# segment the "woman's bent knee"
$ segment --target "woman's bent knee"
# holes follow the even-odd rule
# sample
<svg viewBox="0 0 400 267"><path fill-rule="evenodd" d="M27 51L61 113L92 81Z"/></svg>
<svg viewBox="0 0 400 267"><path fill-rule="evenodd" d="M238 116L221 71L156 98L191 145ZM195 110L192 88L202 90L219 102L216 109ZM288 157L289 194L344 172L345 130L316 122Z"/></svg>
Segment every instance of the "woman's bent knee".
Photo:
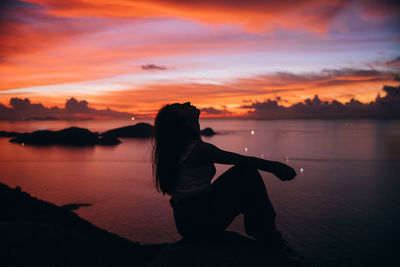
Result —
<svg viewBox="0 0 400 267"><path fill-rule="evenodd" d="M260 175L257 169L255 168L248 167L239 165L236 165L232 167L227 171L233 171L241 175L238 176L242 177L255 176L260 176Z"/></svg>
<svg viewBox="0 0 400 267"><path fill-rule="evenodd" d="M231 167L227 172L231 174L231 175L230 179L237 181L244 185L246 184L253 183L253 182L258 180L262 180L261 176L257 169L238 165L234 165L236 166Z"/></svg>
<svg viewBox="0 0 400 267"><path fill-rule="evenodd" d="M242 174L246 174L253 173L257 172L258 173L257 169L253 168L240 165L236 165L232 167L227 171L232 171L241 173Z"/></svg>
<svg viewBox="0 0 400 267"><path fill-rule="evenodd" d="M251 191L255 186L264 185L261 176L258 171L254 168L250 168L238 165L232 167L224 173L218 178L214 181L213 186L216 187L222 186L226 191L228 187L231 190L236 191L239 193L250 190Z"/></svg>

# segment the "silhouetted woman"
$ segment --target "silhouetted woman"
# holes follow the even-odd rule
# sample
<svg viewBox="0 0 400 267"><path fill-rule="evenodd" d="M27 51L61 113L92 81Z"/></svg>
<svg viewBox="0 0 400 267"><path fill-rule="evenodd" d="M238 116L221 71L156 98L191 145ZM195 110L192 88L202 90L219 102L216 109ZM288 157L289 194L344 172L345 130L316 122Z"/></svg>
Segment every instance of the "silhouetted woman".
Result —
<svg viewBox="0 0 400 267"><path fill-rule="evenodd" d="M291 180L297 175L291 167L281 163L224 151L211 144L202 141L200 137L199 116L200 110L188 102L183 104L169 104L160 109L155 120L155 132L153 158L153 169L157 189L164 194L172 195L170 202L174 212L174 218L178 232L186 239L195 239L212 238L223 232L241 212L244 216L245 233L266 245L279 246L285 242L275 227L275 211L270 201L262 178L257 170L271 172L281 180ZM235 165L210 184L215 172L214 163Z"/></svg>

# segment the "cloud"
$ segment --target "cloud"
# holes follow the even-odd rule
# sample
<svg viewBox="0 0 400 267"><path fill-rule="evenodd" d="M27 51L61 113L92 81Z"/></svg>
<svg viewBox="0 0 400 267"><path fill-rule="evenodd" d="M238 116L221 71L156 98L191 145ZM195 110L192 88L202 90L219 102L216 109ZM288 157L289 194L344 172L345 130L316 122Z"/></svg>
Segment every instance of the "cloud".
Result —
<svg viewBox="0 0 400 267"><path fill-rule="evenodd" d="M339 69L325 69L319 72L307 72L301 73L283 72L279 72L239 79L234 83L235 87L247 88L251 92L252 90L260 94L263 89L265 93L274 94L278 94L293 103L295 93L303 97L305 96L309 97L316 94L322 94L326 97L331 98L338 97L337 91L349 92L360 97L365 101L372 98L372 95L376 95L377 89L384 84L394 84L395 78L398 74L397 72L372 69L343 68Z"/></svg>
<svg viewBox="0 0 400 267"><path fill-rule="evenodd" d="M304 26L313 29L319 29L326 28L327 23L329 23L333 16L348 5L348 1L342 0L329 0L322 2L315 0L291 1L267 1L255 0L243 2L239 1L213 1L209 0L203 1L166 0L150 1L134 1L116 0L111 4L106 1L79 1L81 0L59 2L61 1L37 0L31 0L30 2L43 5L48 9L48 13L61 17L94 17L103 18L107 17L126 18L172 17L199 21L205 23L210 23L221 24L221 23L238 25L253 31L259 31L271 29L271 25L275 25L287 28L294 28Z"/></svg>
<svg viewBox="0 0 400 267"><path fill-rule="evenodd" d="M358 6L366 11L368 15L379 16L385 16L395 14L399 14L400 12L400 6L399 1L395 0L382 0L378 1L374 0L362 0L358 1Z"/></svg>
<svg viewBox="0 0 400 267"><path fill-rule="evenodd" d="M91 110L88 106L88 102L85 100L83 100L79 101L74 98L71 98L67 100L65 104L65 109L67 112L74 113L90 113Z"/></svg>
<svg viewBox="0 0 400 267"><path fill-rule="evenodd" d="M241 106L242 109L251 109L247 113L245 117L260 119L330 119L353 118L374 118L379 119L396 118L400 118L400 86L396 87L390 86L384 86L383 90L386 94L385 98L378 96L375 100L369 103L363 103L355 99L353 99L343 104L337 100L327 101L321 101L317 94L313 99L309 98L301 102L296 103L288 107L282 106L275 100L268 99L262 102L255 102Z"/></svg>
<svg viewBox="0 0 400 267"><path fill-rule="evenodd" d="M374 69L365 69L345 68L340 69L324 69L319 72L309 72L296 74L288 72L278 72L274 74L270 74L259 76L259 80L273 80L277 82L290 83L313 83L318 86L329 86L333 84L340 84L338 83L349 84L360 80L364 81L380 79L386 80L388 77L392 77L397 73L386 71L382 71Z"/></svg>
<svg viewBox="0 0 400 267"><path fill-rule="evenodd" d="M28 2L44 5L50 14L62 17L92 17L103 18L107 17L126 18L136 18L170 17L194 20L206 23L223 24L232 24L240 26L252 31L264 31L280 27L288 29L299 28L306 28L319 31L325 31L333 19L340 13L344 11L351 5L359 8L360 12L371 14L390 15L399 13L398 5L393 1L385 1L363 0L356 1L338 0L328 0L324 1L314 0L291 1L293 0L273 1L258 0L240 1L207 0L203 1L171 0L137 1L114 0L112 4L108 1L94 0L90 1L82 0L67 1L47 0L32 0Z"/></svg>
<svg viewBox="0 0 400 267"><path fill-rule="evenodd" d="M399 56L395 58L394 59L387 62L386 63L387 66L392 67L400 67L400 56Z"/></svg>
<svg viewBox="0 0 400 267"><path fill-rule="evenodd" d="M201 108L201 114L207 116L207 117L228 116L232 114L233 113L229 111L225 105L222 109L219 109L212 107Z"/></svg>
<svg viewBox="0 0 400 267"><path fill-rule="evenodd" d="M104 61L110 62L110 57L118 58L117 53L105 53L94 45L91 46L87 43L77 42L78 39L103 31L109 30L114 23L110 21L96 18L80 17L73 18L69 17L60 17L49 13L45 4L6 0L0 10L0 68L1 78L0 89L7 89L82 81L108 76L111 71L105 71L111 67ZM124 70L113 66L112 73L117 71L121 73L130 71L127 66ZM119 55L120 58L126 58L126 55ZM99 43L98 38L95 42Z"/></svg>
<svg viewBox="0 0 400 267"><path fill-rule="evenodd" d="M93 119L100 118L104 119L113 118L131 118L135 114L112 110L108 108L106 109L99 109L91 108L86 100L79 101L72 97L66 101L64 108L52 107L47 108L40 103L31 103L30 99L26 98L25 99L19 98L11 98L9 103L10 107L7 107L0 103L0 120L21 120L54 119L63 119L67 120L80 119Z"/></svg>
<svg viewBox="0 0 400 267"><path fill-rule="evenodd" d="M228 106L230 111L236 114L244 110L236 108L242 104L243 98L247 101L254 99L273 99L280 103L287 105L296 103L300 100L312 97L317 94L326 99L335 99L344 102L355 96L362 102L367 102L373 100L384 84L393 85L398 84L394 80L397 74L393 72L370 69L329 69L319 72L307 72L301 73L279 72L234 79L220 83L197 82L190 80L182 80L178 81L170 80L138 86L121 91L110 91L96 96L96 101L106 103L112 107L122 103L130 103L132 109L151 116L161 107L167 103L184 102L190 102L201 108ZM276 98L281 96L281 100ZM213 109L208 111L212 113Z"/></svg>
<svg viewBox="0 0 400 267"><path fill-rule="evenodd" d="M383 59L374 61L367 64L371 69L376 68L390 70L390 71L399 73L400 69L400 56L395 56L390 59Z"/></svg>
<svg viewBox="0 0 400 267"><path fill-rule="evenodd" d="M373 101L367 102L361 102L360 100L353 98L345 102L342 102L335 99L331 100L322 100L317 94L312 98L308 98L302 101L294 103L289 106L281 105L287 101L279 96L261 101L248 100L242 101L243 104L238 108L246 113L237 112L224 106L218 108L209 105L204 107L200 107L203 116L208 117L237 117L257 119L336 119L359 118L379 119L400 118L400 86L384 86L383 91L386 95L382 98L379 94ZM54 107L46 107L40 103L31 103L29 99L16 98L12 98L9 103L10 107L0 104L0 120L18 120L41 119L47 118L56 119L68 119L107 118L130 118L133 116L139 116L132 113L120 112L109 109L98 109L92 108L86 100L79 100L72 98L67 100L64 108ZM146 109L140 116L153 115L158 109L161 104L149 102L152 108L150 113L146 113ZM183 99L177 102L184 102L188 99Z"/></svg>
<svg viewBox="0 0 400 267"><path fill-rule="evenodd" d="M23 54L30 54L45 50L49 50L57 44L61 44L66 41L76 36L102 29L107 26L105 22L94 18L77 18L59 17L48 13L45 5L39 3L18 1L5 0L0 10L0 54L1 58L7 58Z"/></svg>
<svg viewBox="0 0 400 267"><path fill-rule="evenodd" d="M326 34L339 14L347 10L349 5L364 5L359 1L334 0L276 1L179 1L175 0L137 1L116 0L112 1L76 0L72 1L40 0L11 1L6 0L0 11L0 70L1 76L0 90L71 83L109 78L122 75L135 75L131 64L137 64L156 57L155 62L161 57L175 60L184 55L196 56L205 55L239 54L248 51L290 48L300 49L305 45L319 49L318 44L313 44L313 38L327 38L321 41L325 49L331 49L330 45L339 46L334 42L347 43L344 39L325 42L331 38L314 32ZM193 68L197 60L190 59L184 69ZM358 39L357 34L349 33L360 42L367 43L364 38ZM384 6L386 2L382 4L372 2L374 6ZM387 12L397 12L395 8L390 8ZM349 38L352 45L355 39Z"/></svg>
<svg viewBox="0 0 400 267"><path fill-rule="evenodd" d="M164 70L168 69L166 67L153 64L147 64L145 65L141 65L141 68L144 70L151 70L149 71L156 70Z"/></svg>

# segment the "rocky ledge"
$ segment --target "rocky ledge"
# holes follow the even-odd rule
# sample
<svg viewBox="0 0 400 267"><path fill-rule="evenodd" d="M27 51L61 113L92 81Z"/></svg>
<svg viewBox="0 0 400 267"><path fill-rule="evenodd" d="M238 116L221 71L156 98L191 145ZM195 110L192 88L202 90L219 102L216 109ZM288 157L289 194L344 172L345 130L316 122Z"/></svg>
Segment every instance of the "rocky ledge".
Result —
<svg viewBox="0 0 400 267"><path fill-rule="evenodd" d="M143 245L128 240L95 226L68 209L32 197L27 193L21 191L19 187L13 189L0 183L0 254L2 266L146 266L166 244L152 245Z"/></svg>
<svg viewBox="0 0 400 267"><path fill-rule="evenodd" d="M71 210L80 206L85 206L89 204L73 204L58 206L31 196L23 191L18 186L14 189L0 183L0 254L2 266L144 266L158 267L163 266L284 266L299 266L299 264L272 251L257 245L254 240L232 232L225 232L211 240L199 242L191 242L183 240L170 244L143 245L126 239L99 228L81 218Z"/></svg>
<svg viewBox="0 0 400 267"><path fill-rule="evenodd" d="M234 232L225 231L215 238L216 239L200 242L190 242L182 240L167 246L159 253L155 259L150 262L149 267L169 267L182 266L201 267L205 266L210 267L238 267L245 266L266 267L264 266L275 267L282 266L293 267L306 266L300 260L296 260L285 255L278 251L269 249L258 244L253 240Z"/></svg>

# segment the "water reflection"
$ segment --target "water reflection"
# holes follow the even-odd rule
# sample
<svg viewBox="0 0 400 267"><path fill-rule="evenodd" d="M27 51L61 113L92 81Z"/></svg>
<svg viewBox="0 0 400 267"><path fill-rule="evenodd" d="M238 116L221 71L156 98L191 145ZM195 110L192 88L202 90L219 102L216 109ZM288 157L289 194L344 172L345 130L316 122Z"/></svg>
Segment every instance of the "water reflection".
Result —
<svg viewBox="0 0 400 267"><path fill-rule="evenodd" d="M349 260L362 256L369 259L383 253L382 244L386 244L396 230L400 222L398 210L400 183L398 177L400 170L400 122L392 121L379 122L373 121L244 121L202 120L202 128L209 126L216 130L222 129L227 133L204 138L204 140L231 151L290 163L300 174L295 180L283 183L267 172L262 174L272 200L278 212L278 226L296 248L317 257ZM167 198L157 193L154 188L150 160L151 140L120 139L123 143L114 147L92 147L76 148L52 146L48 147L21 146L9 143L7 139L0 138L0 181L11 186L19 185L31 194L60 205L70 203L94 203L89 207L83 207L76 212L80 215L99 226L136 241L150 243L174 241L178 239ZM1 130L30 131L45 124L54 130L71 126L64 122L26 122L26 130L22 124L8 124L0 122ZM94 131L101 131L126 125L125 122L104 124L93 121L78 125ZM243 226L239 217L231 228L240 232ZM217 166L217 176L229 167ZM249 129L258 133L249 138Z"/></svg>

